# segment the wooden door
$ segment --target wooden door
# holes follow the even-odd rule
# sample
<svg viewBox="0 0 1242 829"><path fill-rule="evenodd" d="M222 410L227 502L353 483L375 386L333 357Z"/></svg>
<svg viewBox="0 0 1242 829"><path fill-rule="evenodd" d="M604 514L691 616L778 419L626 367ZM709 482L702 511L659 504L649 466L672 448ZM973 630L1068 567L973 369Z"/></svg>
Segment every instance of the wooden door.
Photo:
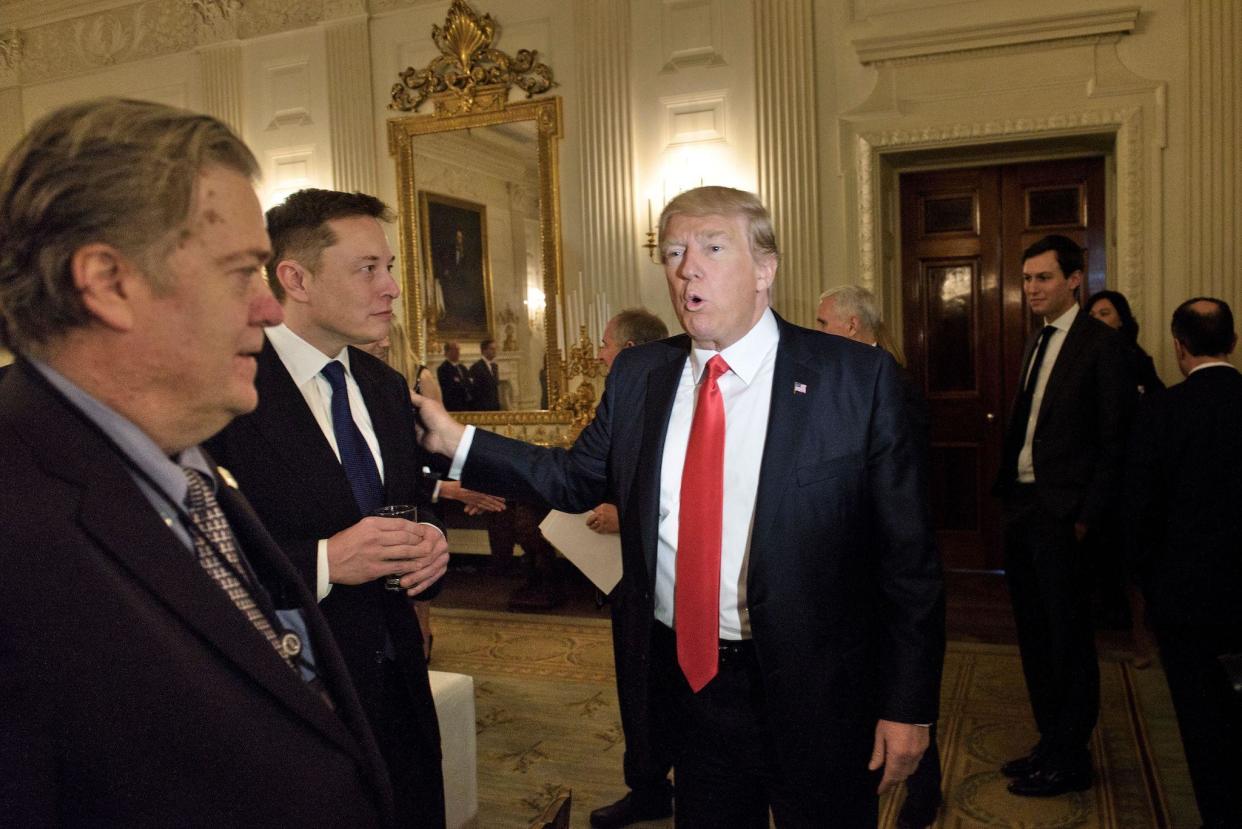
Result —
<svg viewBox="0 0 1242 829"><path fill-rule="evenodd" d="M930 479L932 517L945 564L952 569L995 570L1002 566L999 505L989 492L1000 461L1005 426L1026 338L1033 326L1022 295L1021 251L1047 233L1063 233L1088 249L1087 294L1104 286L1105 260L1103 159L1093 158L903 174L900 179L901 206L903 339L910 371L921 384L928 399L932 428Z"/></svg>

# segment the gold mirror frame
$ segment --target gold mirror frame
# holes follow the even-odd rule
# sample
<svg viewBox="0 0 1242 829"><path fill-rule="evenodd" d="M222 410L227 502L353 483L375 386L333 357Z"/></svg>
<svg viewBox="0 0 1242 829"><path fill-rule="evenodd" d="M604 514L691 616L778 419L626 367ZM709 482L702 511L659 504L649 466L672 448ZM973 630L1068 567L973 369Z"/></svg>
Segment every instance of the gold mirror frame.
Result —
<svg viewBox="0 0 1242 829"><path fill-rule="evenodd" d="M388 121L389 152L395 158L398 190L400 247L404 271L404 307L411 343L420 362L430 365L427 310L425 306L430 263L425 260L420 242L422 221L416 179L414 137L519 122L533 122L536 131L539 178L539 219L545 302L544 323L548 409L489 412L454 412L460 420L538 443L564 444L577 432L575 412L564 405L566 386L565 366L556 335L561 325L559 302L563 294L562 250L559 190L559 141L562 136L562 100L555 96L509 104L499 95L490 98L485 109L463 112L453 106L438 105L434 114L405 116ZM452 92L431 96L440 105ZM497 322L489 318L489 327Z"/></svg>

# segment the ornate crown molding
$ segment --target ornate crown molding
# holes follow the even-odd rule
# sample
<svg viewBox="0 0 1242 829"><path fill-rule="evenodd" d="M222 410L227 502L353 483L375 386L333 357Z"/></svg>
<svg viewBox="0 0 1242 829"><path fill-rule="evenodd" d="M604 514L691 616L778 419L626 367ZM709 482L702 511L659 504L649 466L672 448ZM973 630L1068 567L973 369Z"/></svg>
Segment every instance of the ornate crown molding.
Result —
<svg viewBox="0 0 1242 829"><path fill-rule="evenodd" d="M536 50L521 49L512 57L493 46L498 26L488 13L481 16L464 0L453 0L443 27L432 25L432 38L441 53L422 69L408 68L399 74L400 82L393 86L389 110L416 111L429 97L434 99L436 115L462 114L477 111L503 109L511 86L517 86L525 91L528 99L555 86L549 66L536 61Z"/></svg>
<svg viewBox="0 0 1242 829"><path fill-rule="evenodd" d="M244 0L189 0L190 7L204 24L210 26L220 22L233 22L235 15L239 14L244 8Z"/></svg>

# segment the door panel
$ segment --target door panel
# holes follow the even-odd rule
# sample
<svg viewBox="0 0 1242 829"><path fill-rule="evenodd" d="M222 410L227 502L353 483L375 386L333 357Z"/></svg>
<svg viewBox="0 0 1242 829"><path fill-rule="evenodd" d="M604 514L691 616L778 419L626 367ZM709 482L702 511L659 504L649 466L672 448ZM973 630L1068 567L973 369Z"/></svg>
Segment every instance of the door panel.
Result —
<svg viewBox="0 0 1242 829"><path fill-rule="evenodd" d="M931 505L938 541L947 566L956 569L1000 569L1002 560L998 506L989 492L1000 460L1004 426L1031 322L1023 301L1020 256L1025 247L1049 233L1066 234L1088 249L1087 294L1104 286L1104 187L1102 158L903 174L900 179L901 205L903 336L910 369L927 395L932 424Z"/></svg>

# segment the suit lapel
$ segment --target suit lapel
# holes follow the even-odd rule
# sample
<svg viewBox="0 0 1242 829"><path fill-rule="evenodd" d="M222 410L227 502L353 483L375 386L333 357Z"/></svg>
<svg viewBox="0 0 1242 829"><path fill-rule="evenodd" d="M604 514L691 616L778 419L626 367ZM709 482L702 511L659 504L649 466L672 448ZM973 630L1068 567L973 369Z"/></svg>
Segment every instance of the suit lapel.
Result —
<svg viewBox="0 0 1242 829"><path fill-rule="evenodd" d="M638 459L638 467L631 492L631 502L637 505L641 534L643 555L647 568L648 587L653 590L656 568L662 459L668 424L679 383L689 354L689 337L684 337L670 344L668 361L647 373L642 438Z"/></svg>
<svg viewBox="0 0 1242 829"><path fill-rule="evenodd" d="M358 357L361 352L351 347L350 365L352 373L366 405L384 462L384 475L386 503L396 503L393 488L400 476L395 473L397 464L414 461L410 459L392 457L392 446L399 445L400 431L407 427L407 421L401 416L403 409L383 404L382 376L373 372L365 360Z"/></svg>
<svg viewBox="0 0 1242 829"><path fill-rule="evenodd" d="M331 636L320 614L304 613L303 617L311 634L317 666L338 709L339 717L331 712L312 692L289 696L289 705L340 746L358 757L366 756L359 748L366 743L365 731L359 733L357 704L345 679L346 669L331 644ZM299 576L279 549L247 502L235 490L221 482L218 487L218 499L242 550L252 563L262 560L266 572L275 573L281 585L294 586L299 584ZM312 601L306 592L295 588L289 591L296 605L303 605ZM304 685L301 679L286 671L297 685ZM344 728L347 722L354 731L352 735Z"/></svg>
<svg viewBox="0 0 1242 829"><path fill-rule="evenodd" d="M784 490L794 478L800 437L805 433L809 422L813 398L828 393L823 389L815 389L816 383L823 382L822 375L808 364L796 336L796 328L777 316L780 335L773 375L770 408L757 492L748 568L752 571L762 554L762 545L757 541L770 537L771 524L785 503ZM804 391L796 391L797 386L807 387Z"/></svg>
<svg viewBox="0 0 1242 829"><path fill-rule="evenodd" d="M354 504L353 493L340 462L299 390L270 342L266 342L259 356L256 383L260 400L259 406L250 417L256 428L290 470L290 478L301 482L300 495L310 501L306 508L339 511L341 503Z"/></svg>
<svg viewBox="0 0 1242 829"><path fill-rule="evenodd" d="M101 553L112 558L134 580L148 591L153 602L166 608L206 643L206 651L228 660L292 711L356 754L359 748L342 725L292 671L198 563L195 556L171 531L133 480L114 449L85 417L49 388L23 386L31 398L24 407L38 423L28 424L31 447L47 470L80 488L77 522L83 533L93 539Z"/></svg>
<svg viewBox="0 0 1242 829"><path fill-rule="evenodd" d="M1036 427L1040 426L1053 407L1051 405L1064 385L1066 377L1082 354L1084 342L1089 333L1088 328L1090 317L1081 309L1074 319L1050 372L1037 418Z"/></svg>

